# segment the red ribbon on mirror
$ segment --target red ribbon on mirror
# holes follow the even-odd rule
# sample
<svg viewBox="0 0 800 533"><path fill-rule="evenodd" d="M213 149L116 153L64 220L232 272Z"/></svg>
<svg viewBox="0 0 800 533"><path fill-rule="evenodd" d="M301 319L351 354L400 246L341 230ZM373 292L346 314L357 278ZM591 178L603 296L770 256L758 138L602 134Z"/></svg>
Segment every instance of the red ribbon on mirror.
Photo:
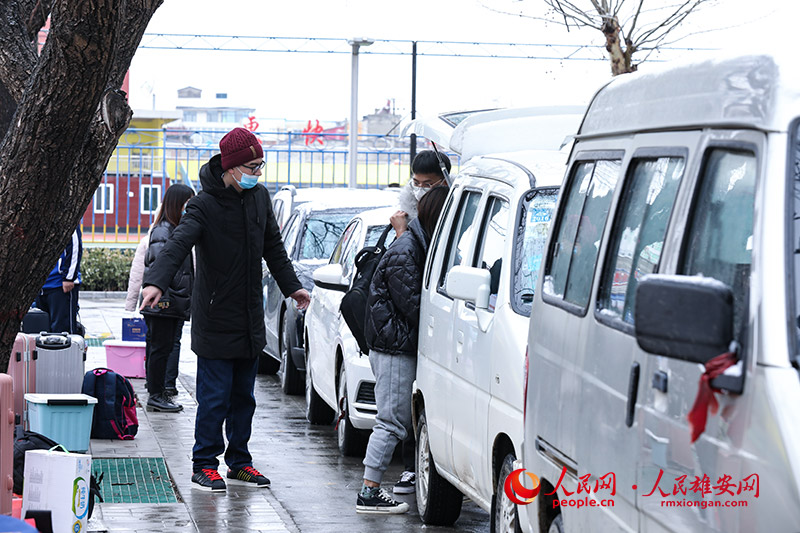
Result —
<svg viewBox="0 0 800 533"><path fill-rule="evenodd" d="M713 415L718 411L719 404L715 396L721 390L712 388L710 382L736 363L736 352L730 351L712 358L705 365L705 372L700 376L698 392L693 406L687 416L691 432L691 442L694 443L705 430L709 409Z"/></svg>

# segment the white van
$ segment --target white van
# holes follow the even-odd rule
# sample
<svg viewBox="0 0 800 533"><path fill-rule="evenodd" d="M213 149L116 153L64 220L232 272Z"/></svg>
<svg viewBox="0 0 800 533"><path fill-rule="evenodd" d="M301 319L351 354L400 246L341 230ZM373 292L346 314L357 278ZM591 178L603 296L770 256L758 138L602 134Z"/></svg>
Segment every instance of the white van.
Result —
<svg viewBox="0 0 800 533"><path fill-rule="evenodd" d="M539 266L547 235L550 216L564 172L568 151L561 150L566 138L577 130L583 107L504 110L472 114L454 129L448 147L461 155L462 167L452 186L429 249L422 288L417 376L413 396L413 412L417 441L417 500L420 517L427 524L451 524L458 518L464 494L492 514L492 531L513 531L518 521L514 507L501 486L521 448L523 429L523 366L528 319Z"/></svg>
<svg viewBox="0 0 800 533"><path fill-rule="evenodd" d="M530 320L524 453L519 465L540 479L538 497L523 508L532 531L714 531L723 532L800 531L800 377L798 371L800 196L800 70L796 59L785 62L768 55L750 55L677 66L657 72L620 76L599 91L591 102L574 144L551 232ZM712 382L721 408L715 413L700 401L698 413L709 413L706 425L697 424L694 443L687 416L698 398L698 386L707 362L731 351L730 366Z"/></svg>

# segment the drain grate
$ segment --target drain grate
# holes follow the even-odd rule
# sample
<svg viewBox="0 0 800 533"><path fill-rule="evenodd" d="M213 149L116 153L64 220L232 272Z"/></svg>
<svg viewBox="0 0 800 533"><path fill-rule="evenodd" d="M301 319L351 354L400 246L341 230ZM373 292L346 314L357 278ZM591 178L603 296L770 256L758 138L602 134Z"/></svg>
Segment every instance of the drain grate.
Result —
<svg viewBox="0 0 800 533"><path fill-rule="evenodd" d="M92 465L92 471L97 476L101 471L105 474L100 486L103 499L105 503L175 503L179 502L169 475L164 458L93 458Z"/></svg>

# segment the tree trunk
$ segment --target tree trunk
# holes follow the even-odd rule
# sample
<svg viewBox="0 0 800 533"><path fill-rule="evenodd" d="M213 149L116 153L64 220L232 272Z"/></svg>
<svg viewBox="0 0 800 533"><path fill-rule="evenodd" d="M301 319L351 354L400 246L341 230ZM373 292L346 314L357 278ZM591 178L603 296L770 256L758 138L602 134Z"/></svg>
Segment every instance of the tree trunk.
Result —
<svg viewBox="0 0 800 533"><path fill-rule="evenodd" d="M602 27L602 31L606 39L606 50L608 51L611 64L612 75L615 76L620 74L632 72L630 55L625 53L622 48L622 44L620 38L620 27L616 17L610 17L605 19Z"/></svg>
<svg viewBox="0 0 800 533"><path fill-rule="evenodd" d="M24 89L9 86L20 81L6 78L7 70L0 65L0 74L11 95L22 93L14 119L0 145L0 279L4 280L0 288L0 371L5 371L20 319L35 297L80 220L102 178L102 174L121 134L127 126L131 112L118 89L146 27L161 0L57 0L52 5L51 28L47 42ZM17 37L9 34L8 26L0 31L0 46Z"/></svg>

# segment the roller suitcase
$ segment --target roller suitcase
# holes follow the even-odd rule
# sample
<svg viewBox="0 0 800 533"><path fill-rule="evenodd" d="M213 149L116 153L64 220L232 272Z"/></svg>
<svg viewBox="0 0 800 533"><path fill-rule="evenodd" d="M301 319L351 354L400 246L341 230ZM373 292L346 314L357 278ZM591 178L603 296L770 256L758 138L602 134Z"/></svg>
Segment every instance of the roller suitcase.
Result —
<svg viewBox="0 0 800 533"><path fill-rule="evenodd" d="M13 378L7 374L0 374L0 515L11 515L12 509L13 469L14 465L13 456L14 433L13 388Z"/></svg>
<svg viewBox="0 0 800 533"><path fill-rule="evenodd" d="M49 313L36 308L31 308L23 318L21 326L21 331L25 333L36 334L50 330L50 322Z"/></svg>
<svg viewBox="0 0 800 533"><path fill-rule="evenodd" d="M35 392L41 394L64 393L80 393L85 370L86 346L84 338L78 335L47 333L36 337L34 358L35 362Z"/></svg>
<svg viewBox="0 0 800 533"><path fill-rule="evenodd" d="M26 409L26 405L24 399L24 394L36 392L32 377L31 366L35 364L33 357L33 352L35 345L35 337L22 333L18 333L15 339L11 355L8 366L8 373L13 379L13 391L15 420L15 424L26 426L27 422Z"/></svg>

